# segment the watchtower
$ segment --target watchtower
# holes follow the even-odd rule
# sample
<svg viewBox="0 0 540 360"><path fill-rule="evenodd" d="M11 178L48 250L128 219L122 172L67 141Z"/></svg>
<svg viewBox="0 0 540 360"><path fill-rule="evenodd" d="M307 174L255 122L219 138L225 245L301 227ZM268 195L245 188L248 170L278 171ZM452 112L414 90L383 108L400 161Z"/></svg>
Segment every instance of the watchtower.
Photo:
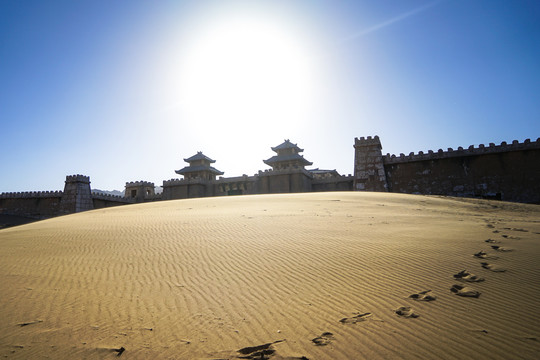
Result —
<svg viewBox="0 0 540 360"><path fill-rule="evenodd" d="M155 196L155 188L154 183L145 181L138 181L134 182L126 182L125 186L125 190L124 197L135 199L136 202L142 202L146 200Z"/></svg>
<svg viewBox="0 0 540 360"><path fill-rule="evenodd" d="M60 212L64 214L75 213L94 209L90 185L90 179L88 176L80 175L72 175L70 176L66 176L65 186L60 203Z"/></svg>
<svg viewBox="0 0 540 360"><path fill-rule="evenodd" d="M387 182L382 155L382 146L378 136L368 136L367 138L361 137L360 139L356 138L354 146L355 150L354 177L354 190L365 191L378 191L387 192Z"/></svg>

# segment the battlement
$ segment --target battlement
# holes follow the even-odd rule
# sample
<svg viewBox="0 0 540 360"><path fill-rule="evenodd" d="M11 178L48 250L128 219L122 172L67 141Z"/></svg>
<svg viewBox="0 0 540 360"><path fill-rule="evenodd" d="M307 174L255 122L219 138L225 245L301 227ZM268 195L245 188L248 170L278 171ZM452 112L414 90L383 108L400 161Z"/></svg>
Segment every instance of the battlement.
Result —
<svg viewBox="0 0 540 360"><path fill-rule="evenodd" d="M129 203L135 203L134 199L128 198L121 196L96 192L92 192L91 195L92 195L92 199L97 199L109 201L115 201Z"/></svg>
<svg viewBox="0 0 540 360"><path fill-rule="evenodd" d="M245 174L244 175L235 177L219 177L219 179L215 181L215 182L219 184L224 183L230 182L249 181L255 181L257 180L257 176L249 176Z"/></svg>
<svg viewBox="0 0 540 360"><path fill-rule="evenodd" d="M499 146L491 142L487 148L484 144L480 144L476 149L473 144L466 149L459 147L455 150L452 148L448 148L447 151L440 149L436 152L430 150L426 153L419 151L417 155L412 151L408 156L402 153L398 156L389 154L383 157L384 164L393 164L420 161L432 160L455 157L468 156L515 151L519 151L533 149L540 149L540 138L533 142L529 139L527 139L522 143L516 140L509 144L503 141Z"/></svg>
<svg viewBox="0 0 540 360"><path fill-rule="evenodd" d="M66 176L66 182L73 182L90 183L90 178L91 177L78 174L76 175L72 175Z"/></svg>
<svg viewBox="0 0 540 360"><path fill-rule="evenodd" d="M348 175L341 175L336 177L322 178L314 178L313 180L313 184L334 183L353 181L354 180L354 176L350 174Z"/></svg>
<svg viewBox="0 0 540 360"><path fill-rule="evenodd" d="M63 193L62 191L31 191L29 192L5 192L0 194L0 198L7 199L18 199L39 198L51 198L58 197L58 198L62 197Z"/></svg>
<svg viewBox="0 0 540 360"><path fill-rule="evenodd" d="M202 177L196 177L198 178L182 179L176 179L164 180L163 183L163 187L170 186L182 185L191 184L202 184L202 183L206 184L210 182L208 179L200 178Z"/></svg>
<svg viewBox="0 0 540 360"><path fill-rule="evenodd" d="M311 174L308 170L301 168L287 168L285 169L275 170L271 169L267 169L263 171L261 170L255 175L262 176L284 175L291 174L302 173L308 177L313 179L313 174Z"/></svg>
<svg viewBox="0 0 540 360"><path fill-rule="evenodd" d="M141 181L130 182L126 182L125 186L127 187L131 187L146 186L154 187L154 183L140 180Z"/></svg>
<svg viewBox="0 0 540 360"><path fill-rule="evenodd" d="M374 137L369 136L365 137L355 138L355 142L354 147L369 146L377 146L381 147L381 143L379 138L376 134Z"/></svg>

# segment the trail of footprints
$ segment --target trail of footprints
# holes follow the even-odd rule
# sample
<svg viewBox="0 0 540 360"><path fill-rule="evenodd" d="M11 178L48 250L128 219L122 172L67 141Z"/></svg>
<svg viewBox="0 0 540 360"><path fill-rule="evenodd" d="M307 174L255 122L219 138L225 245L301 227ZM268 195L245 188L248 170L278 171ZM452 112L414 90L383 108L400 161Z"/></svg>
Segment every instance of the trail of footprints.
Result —
<svg viewBox="0 0 540 360"><path fill-rule="evenodd" d="M459 280L461 284L455 284L449 289L452 293L458 296L472 298L479 298L481 293L467 284L472 283L479 283L485 281L485 279L467 270L462 270L452 276L455 280ZM238 358L247 359L269 359L276 353L272 346L273 344L281 342L286 340L280 340L273 343L269 343L241 349L237 351L239 354ZM473 254L474 257L485 261L481 262L480 266L485 269L495 272L505 272L506 270L493 263L485 262L488 261L496 260L500 257L491 254L483 250ZM372 313L368 312L356 312L353 316L340 319L339 322L343 324L355 324L372 319ZM326 346L332 343L334 339L334 334L330 332L324 332L310 341L316 346ZM411 294L408 298L417 301L429 302L434 301L438 298L432 294L431 290L426 290ZM420 315L414 311L411 306L402 306L392 311L398 316L402 318L418 318ZM500 241L492 239L488 239L483 241L493 250L499 253L503 253L512 251L512 249L501 246ZM527 232L529 230L514 228L503 228L507 230ZM504 234L500 235L505 239L518 239L520 238ZM495 228L494 224L488 223L487 228ZM299 358L287 358L290 359L309 359L304 356ZM500 233L500 230L495 229L492 233ZM481 331L487 333L486 329Z"/></svg>
<svg viewBox="0 0 540 360"><path fill-rule="evenodd" d="M272 342L243 348L236 350L236 355L232 359L269 359L277 354L273 345L286 341L286 338ZM479 298L482 293L468 286L459 284L454 284L449 290L457 296ZM463 270L453 275L454 279L469 283L476 283L485 281L485 279L466 270ZM338 321L343 324L355 324L366 321L372 318L372 313L368 312L362 313L358 312L351 317L345 317ZM330 332L324 332L310 341L316 346L325 346L331 344L334 339L334 334ZM408 298L418 301L432 302L436 300L436 296L432 295L430 290L425 290L417 293L411 294ZM411 306L402 306L392 311L398 316L404 318L417 318L421 315L415 313ZM512 249L501 246L499 241L491 238L483 241L490 245L491 249L497 252L503 253L513 251ZM480 263L482 268L495 272L505 272L506 269L491 263L485 262ZM486 251L482 250L472 255L475 257L484 260L497 260L498 256L490 255ZM42 322L41 320L16 324L21 327L32 325ZM304 356L299 357L287 357L282 359L295 360L310 360ZM117 356L121 356L126 349L122 347L118 349L111 349L112 351L117 352ZM503 228L507 230L525 232L529 230L519 228ZM511 236L504 234L500 235L505 239L520 239L519 237ZM492 224L488 222L487 227L492 229L496 227ZM232 358L228 357L225 359L213 359L216 360L228 360ZM493 233L501 233L496 228ZM486 329L481 331L487 333Z"/></svg>
<svg viewBox="0 0 540 360"><path fill-rule="evenodd" d="M462 284L454 284L449 290L454 294L462 297L479 298L481 293L470 286L466 283L477 283L485 281L485 279L467 270L462 270L452 276ZM358 313L351 317L342 318L339 322L343 324L354 324L365 321L371 318L372 314L368 312L366 313ZM410 295L409 298L418 301L430 302L437 300L436 296L431 293L431 290L425 290ZM411 306L401 306L393 311L398 316L404 318L418 318L420 315L414 311ZM329 332L325 332L311 341L317 346L325 346L331 343L333 339L333 334ZM501 253L513 251L512 249L501 246L500 241L492 239L488 239L483 241L490 246L492 250ZM495 264L484 261L479 264L483 268L495 272L505 272L505 269ZM498 260L498 256L490 254L483 250L473 254L474 257L484 260ZM514 228L504 228L504 230L527 232L529 230ZM503 239L520 239L518 237L502 234ZM494 224L488 223L487 228L495 228ZM493 230L493 233L500 233L500 230ZM481 331L487 333L486 329Z"/></svg>
<svg viewBox="0 0 540 360"><path fill-rule="evenodd" d="M466 270L462 270L452 276L453 278L460 281L460 284L454 284L449 290L457 296L473 298L479 298L481 293L470 286L466 283L477 283L485 281L485 279ZM242 355L238 358L257 359L268 359L274 355L276 351L271 348L272 343L237 350ZM363 313L357 312L353 316L340 319L339 322L343 324L355 324L366 321L372 318L372 314L368 312ZM316 346L326 346L332 343L334 339L334 334L330 332L324 332L310 341ZM410 295L409 298L418 301L430 302L437 300L436 296L431 293L431 290L425 290ZM411 306L402 306L392 311L398 316L404 318L418 318L420 315L415 312ZM503 253L512 251L512 249L501 246L500 241L492 239L488 239L483 242L490 245L491 249L499 253ZM500 267L495 264L484 261L479 264L483 268L495 272L504 272L507 270ZM481 260L496 260L500 257L490 254L483 250L472 255ZM529 230L514 228L503 228L507 230L527 232ZM504 234L500 235L505 239L518 239L520 238ZM487 228L495 228L494 224L488 223ZM500 230L495 229L492 233L500 233ZM298 359L308 359L307 357L295 358Z"/></svg>

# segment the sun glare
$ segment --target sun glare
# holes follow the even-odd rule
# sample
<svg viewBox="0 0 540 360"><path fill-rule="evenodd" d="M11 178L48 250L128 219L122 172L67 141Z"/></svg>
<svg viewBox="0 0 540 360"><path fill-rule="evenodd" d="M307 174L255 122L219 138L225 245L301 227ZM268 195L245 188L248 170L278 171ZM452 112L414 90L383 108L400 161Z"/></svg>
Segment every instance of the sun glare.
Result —
<svg viewBox="0 0 540 360"><path fill-rule="evenodd" d="M242 14L233 16L229 14L204 22L192 33L188 46L184 47L179 75L181 104L183 115L190 124L200 130L212 128L219 131L221 136L243 133L258 129L263 125L270 132L274 131L281 136L287 135L287 131L303 125L308 119L311 106L314 100L315 83L314 58L309 52L307 44L302 42L302 37L295 33L294 27L288 27L267 17Z"/></svg>

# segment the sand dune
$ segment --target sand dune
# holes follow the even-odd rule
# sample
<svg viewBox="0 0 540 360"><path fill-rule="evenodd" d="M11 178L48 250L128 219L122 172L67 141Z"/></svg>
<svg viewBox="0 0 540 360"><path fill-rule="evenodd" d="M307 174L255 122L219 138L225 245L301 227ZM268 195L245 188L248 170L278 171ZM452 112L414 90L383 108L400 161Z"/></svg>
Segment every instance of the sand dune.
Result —
<svg viewBox="0 0 540 360"><path fill-rule="evenodd" d="M118 357L129 359L449 359L536 359L540 353L540 206L436 197L357 192L353 193L321 193L210 198L150 203L97 210L0 230L0 356L5 358L102 359ZM477 291L478 297L464 296L458 292ZM483 259L473 256L480 251L487 253Z"/></svg>

